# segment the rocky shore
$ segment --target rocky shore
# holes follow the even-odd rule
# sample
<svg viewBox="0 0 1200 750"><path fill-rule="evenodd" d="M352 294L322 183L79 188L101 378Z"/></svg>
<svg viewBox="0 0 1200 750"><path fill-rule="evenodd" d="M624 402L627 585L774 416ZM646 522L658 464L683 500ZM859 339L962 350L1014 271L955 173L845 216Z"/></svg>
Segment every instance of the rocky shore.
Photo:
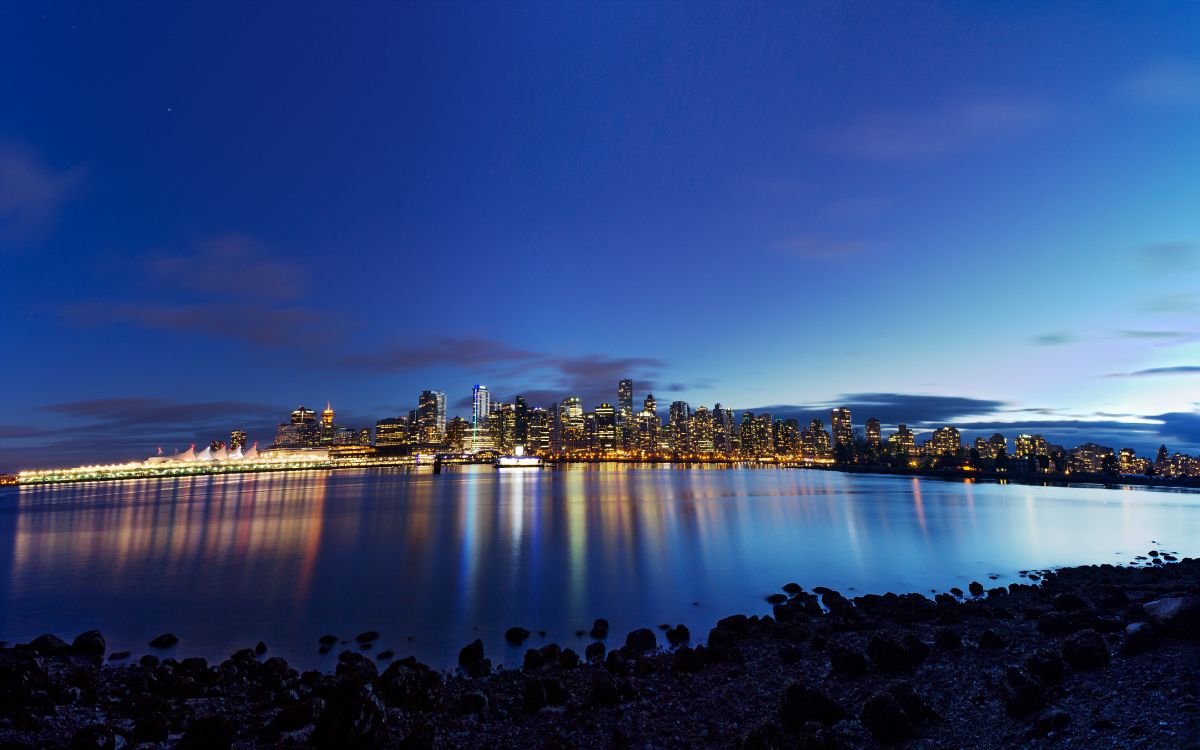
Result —
<svg viewBox="0 0 1200 750"><path fill-rule="evenodd" d="M521 669L493 669L479 640L462 648L457 671L444 674L409 659L370 658L332 635L313 647L343 648L335 673L298 672L260 643L219 662L106 653L103 635L93 630L66 642L51 634L0 651L0 748L523 748L739 748L754 749L1078 747L1200 748L1200 564L1155 549L1140 567L1092 566L1045 572L1034 582L993 589L974 582L965 593L845 596L825 588L806 591L791 583L770 598L773 616L723 618L707 633L690 633L683 626L640 629L621 637L597 620L584 654L552 644L527 651ZM523 642L529 632L517 626L505 634L510 642Z"/></svg>

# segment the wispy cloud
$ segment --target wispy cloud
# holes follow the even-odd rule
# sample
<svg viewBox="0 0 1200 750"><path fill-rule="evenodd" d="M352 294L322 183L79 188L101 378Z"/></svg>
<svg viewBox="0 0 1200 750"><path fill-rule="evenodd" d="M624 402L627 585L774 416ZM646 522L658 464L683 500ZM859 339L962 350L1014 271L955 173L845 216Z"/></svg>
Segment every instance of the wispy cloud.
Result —
<svg viewBox="0 0 1200 750"><path fill-rule="evenodd" d="M1178 365L1143 369L1126 373L1115 373L1105 376L1109 378L1138 378L1149 377L1182 376L1200 375L1200 366L1196 365Z"/></svg>
<svg viewBox="0 0 1200 750"><path fill-rule="evenodd" d="M1141 104L1157 106L1188 106L1200 104L1200 63L1177 60L1155 63L1133 73L1119 83L1117 89L1119 95L1129 101Z"/></svg>
<svg viewBox="0 0 1200 750"><path fill-rule="evenodd" d="M935 157L983 146L1034 130L1050 120L1050 113L1044 105L1031 101L1009 101L998 99L976 99L946 105L926 112L884 113L867 114L837 130L818 135L815 140L818 145L832 151L866 159L885 161L909 161Z"/></svg>
<svg viewBox="0 0 1200 750"><path fill-rule="evenodd" d="M1176 292L1157 295L1143 301L1140 306L1144 311L1170 313L1189 312L1197 309L1200 298L1196 294L1187 292Z"/></svg>
<svg viewBox="0 0 1200 750"><path fill-rule="evenodd" d="M310 291L309 276L300 264L273 255L271 249L252 237L240 234L227 234L200 242L193 253L170 253L153 256L146 261L147 270L152 280L158 285L220 297L290 300L302 297Z"/></svg>
<svg viewBox="0 0 1200 750"><path fill-rule="evenodd" d="M1150 244L1137 248L1136 255L1146 269L1154 273L1169 273L1194 270L1200 266L1200 244L1189 241L1176 241Z"/></svg>
<svg viewBox="0 0 1200 750"><path fill-rule="evenodd" d="M300 307L274 307L255 302L236 305L220 302L177 304L146 302L132 302L113 305L99 302L72 304L62 310L67 321L82 327L91 327L116 323L131 324L146 329L234 340L256 346L274 348L323 345L337 341L340 336L332 316Z"/></svg>
<svg viewBox="0 0 1200 750"><path fill-rule="evenodd" d="M1069 344L1079 340L1076 335L1066 332L1051 332L1030 337L1029 341L1034 344L1040 346L1059 346Z"/></svg>
<svg viewBox="0 0 1200 750"><path fill-rule="evenodd" d="M856 421L860 423L873 416L888 425L903 423L911 425L942 424L959 419L994 414L1008 405L1004 401L968 397L884 392L845 393L829 401L803 404L777 404L758 407L749 410L770 412L777 418L796 418L804 422L813 418L821 418L828 424L830 408L849 407Z"/></svg>
<svg viewBox="0 0 1200 750"><path fill-rule="evenodd" d="M23 248L37 243L50 229L63 204L79 191L87 171L80 166L57 170L44 163L29 148L9 143L0 145L0 248Z"/></svg>

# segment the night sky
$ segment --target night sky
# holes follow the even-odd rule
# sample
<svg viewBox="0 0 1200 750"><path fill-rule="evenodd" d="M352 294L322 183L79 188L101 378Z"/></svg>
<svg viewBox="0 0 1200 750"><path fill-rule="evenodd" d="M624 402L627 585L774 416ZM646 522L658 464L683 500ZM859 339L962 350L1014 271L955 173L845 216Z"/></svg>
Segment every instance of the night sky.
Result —
<svg viewBox="0 0 1200 750"><path fill-rule="evenodd" d="M849 403L859 426L869 415L923 429L952 420L969 435L1037 431L1069 446L1092 438L1115 447L1200 451L1200 2L1127 3L399 4L4 3L0 17L0 470L139 457L246 430L264 446L292 407L333 402L340 423L358 427L414 408L420 389L442 389L458 414L478 381L504 400L523 392L534 406L577 393L588 407L614 399L618 377L634 377L636 400L652 389L662 407L674 399L803 417Z"/></svg>

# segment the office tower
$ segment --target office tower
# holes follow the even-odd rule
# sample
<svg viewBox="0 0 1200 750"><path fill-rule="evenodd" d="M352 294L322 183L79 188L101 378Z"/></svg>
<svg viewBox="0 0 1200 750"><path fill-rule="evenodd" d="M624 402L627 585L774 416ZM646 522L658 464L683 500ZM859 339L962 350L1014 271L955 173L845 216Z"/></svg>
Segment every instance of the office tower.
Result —
<svg viewBox="0 0 1200 750"><path fill-rule="evenodd" d="M881 425L878 419L871 417L866 421L866 439L869 447L874 450L879 450L881 443Z"/></svg>
<svg viewBox="0 0 1200 750"><path fill-rule="evenodd" d="M487 429L487 422L491 409L490 395L486 385L476 384L473 388L470 445L470 452L474 453L491 448L491 439Z"/></svg>
<svg viewBox="0 0 1200 750"><path fill-rule="evenodd" d="M784 456L793 456L800 453L800 432L797 419L787 419L785 420L776 420L773 425L775 454Z"/></svg>
<svg viewBox="0 0 1200 750"><path fill-rule="evenodd" d="M487 422L487 431L490 436L492 444L492 449L505 454L509 454L513 452L516 442L516 420L514 404L497 404L493 403L492 410Z"/></svg>
<svg viewBox="0 0 1200 750"><path fill-rule="evenodd" d="M759 448L755 425L756 421L753 412L747 411L742 414L739 431L740 453L743 457L750 458L754 457L758 454Z"/></svg>
<svg viewBox="0 0 1200 750"><path fill-rule="evenodd" d="M618 390L617 409L618 419L622 422L627 422L632 418L633 412L633 383L631 379L621 379L618 384Z"/></svg>
<svg viewBox="0 0 1200 750"><path fill-rule="evenodd" d="M403 446L409 442L409 433L407 421L404 417L394 417L377 421L375 431L375 445L381 447Z"/></svg>
<svg viewBox="0 0 1200 750"><path fill-rule="evenodd" d="M421 393L418 408L421 432L421 442L433 444L441 443L444 439L446 422L445 394L440 391L428 390Z"/></svg>
<svg viewBox="0 0 1200 750"><path fill-rule="evenodd" d="M411 409L408 413L407 421L408 435L408 442L413 443L417 443L421 442L422 434L420 419L420 413L419 409Z"/></svg>
<svg viewBox="0 0 1200 750"><path fill-rule="evenodd" d="M517 395L515 399L514 409L515 423L515 438L516 444L523 445L527 442L528 429L529 423L529 409L525 397Z"/></svg>
<svg viewBox="0 0 1200 750"><path fill-rule="evenodd" d="M805 430L800 434L801 452L806 459L813 460L827 460L832 458L832 451L831 438L829 432L825 430L822 420L813 418Z"/></svg>
<svg viewBox="0 0 1200 750"><path fill-rule="evenodd" d="M316 425L316 420L315 411L307 408L302 405L291 413L291 424L309 424Z"/></svg>
<svg viewBox="0 0 1200 750"><path fill-rule="evenodd" d="M245 448L247 441L247 434L244 430L236 429L231 432L229 444L230 450L236 450L240 448Z"/></svg>
<svg viewBox="0 0 1200 750"><path fill-rule="evenodd" d="M713 422L712 413L704 406L699 406L688 420L688 431L691 441L691 451L698 454L707 455L714 453Z"/></svg>
<svg viewBox="0 0 1200 750"><path fill-rule="evenodd" d="M526 452L542 455L548 454L551 449L550 431L551 421L549 412L542 408L536 407L529 410L526 438Z"/></svg>
<svg viewBox="0 0 1200 750"><path fill-rule="evenodd" d="M449 449L452 453L466 453L470 451L473 429L471 423L459 416L456 416L447 423L446 430L446 439Z"/></svg>
<svg viewBox="0 0 1200 750"><path fill-rule="evenodd" d="M560 401L558 418L560 423L562 450L566 452L581 450L586 447L585 430L585 423L581 399L576 396L569 396Z"/></svg>
<svg viewBox="0 0 1200 750"><path fill-rule="evenodd" d="M851 411L847 408L836 408L831 410L831 426L833 445L853 446L853 438L851 416Z"/></svg>
<svg viewBox="0 0 1200 750"><path fill-rule="evenodd" d="M724 408L718 402L713 409L713 434L714 452L728 456L733 454L736 450L736 427L732 410Z"/></svg>
<svg viewBox="0 0 1200 750"><path fill-rule="evenodd" d="M689 403L682 401L676 401L671 403L669 410L668 424L670 425L673 445L676 452L683 453L688 453L692 450L688 423L691 413Z"/></svg>
<svg viewBox="0 0 1200 750"><path fill-rule="evenodd" d="M652 393L648 393L643 402L643 410L656 414L656 399Z"/></svg>
<svg viewBox="0 0 1200 750"><path fill-rule="evenodd" d="M642 410L637 416L637 436L636 445L637 449L646 452L658 452L660 425L657 415L653 412L648 410Z"/></svg>
<svg viewBox="0 0 1200 750"><path fill-rule="evenodd" d="M616 411L613 406L607 403L601 403L594 412L595 422L595 446L600 450L606 453L616 452L617 446L617 432Z"/></svg>

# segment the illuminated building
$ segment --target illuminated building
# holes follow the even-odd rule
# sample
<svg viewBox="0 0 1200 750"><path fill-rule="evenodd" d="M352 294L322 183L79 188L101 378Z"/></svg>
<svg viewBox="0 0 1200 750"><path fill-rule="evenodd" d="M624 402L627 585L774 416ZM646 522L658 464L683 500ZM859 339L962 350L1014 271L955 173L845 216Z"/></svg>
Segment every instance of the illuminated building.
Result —
<svg viewBox="0 0 1200 750"><path fill-rule="evenodd" d="M1154 466L1156 473L1160 475L1169 475L1170 469L1170 464L1167 449L1165 445L1160 445L1156 455Z"/></svg>
<svg viewBox="0 0 1200 750"><path fill-rule="evenodd" d="M776 455L793 456L800 454L800 430L796 419L776 420L774 426L774 445Z"/></svg>
<svg viewBox="0 0 1200 750"><path fill-rule="evenodd" d="M713 408L713 439L715 452L727 456L733 455L737 450L737 428L732 409L723 408L719 402Z"/></svg>
<svg viewBox="0 0 1200 750"><path fill-rule="evenodd" d="M487 422L491 409L490 395L485 385L476 384L473 389L472 400L471 439L471 452L477 452L490 448L492 440L487 430Z"/></svg>
<svg viewBox="0 0 1200 750"><path fill-rule="evenodd" d="M1107 470L1115 471L1119 469L1117 460L1111 448L1093 443L1085 443L1071 450L1068 456L1068 472L1073 473L1101 473Z"/></svg>
<svg viewBox="0 0 1200 750"><path fill-rule="evenodd" d="M209 445L210 450L214 451L218 451L225 447L225 443L218 439L214 439Z"/></svg>
<svg viewBox="0 0 1200 750"><path fill-rule="evenodd" d="M847 408L836 408L831 410L831 426L833 445L853 446L853 437L851 417L851 411Z"/></svg>
<svg viewBox="0 0 1200 750"><path fill-rule="evenodd" d="M446 440L451 453L465 453L469 451L473 432L471 423L459 416L456 416L447 423L446 432Z"/></svg>
<svg viewBox="0 0 1200 750"><path fill-rule="evenodd" d="M377 421L375 431L375 445L379 447L386 447L406 445L409 441L409 430L407 420L401 416Z"/></svg>
<svg viewBox="0 0 1200 750"><path fill-rule="evenodd" d="M1016 437L1014 444L1014 456L1019 459L1035 458L1041 456L1049 456L1051 453L1050 447L1041 435L1035 435L1021 434Z"/></svg>
<svg viewBox="0 0 1200 750"><path fill-rule="evenodd" d="M760 437L757 430L755 415L751 412L747 411L742 413L739 431L739 452L743 457L752 458L757 456L760 451Z"/></svg>
<svg viewBox="0 0 1200 750"><path fill-rule="evenodd" d="M643 402L643 410L656 414L656 401L654 396L652 393L648 393Z"/></svg>
<svg viewBox="0 0 1200 750"><path fill-rule="evenodd" d="M618 422L622 424L629 422L633 415L633 383L631 379L621 379L618 384L617 413Z"/></svg>
<svg viewBox="0 0 1200 750"><path fill-rule="evenodd" d="M613 406L607 403L602 403L594 411L595 433L594 446L603 452L610 453L615 451L617 447L617 433L616 412Z"/></svg>
<svg viewBox="0 0 1200 750"><path fill-rule="evenodd" d="M692 449L688 424L691 414L689 403L682 401L671 402L669 409L668 423L670 426L673 448L676 453L689 453Z"/></svg>
<svg viewBox="0 0 1200 750"><path fill-rule="evenodd" d="M825 429L821 419L813 419L806 430L800 434L800 450L803 457L810 460L827 460L832 458L831 435Z"/></svg>
<svg viewBox="0 0 1200 750"><path fill-rule="evenodd" d="M711 412L704 406L699 406L689 419L688 424L688 430L691 440L691 451L698 454L706 455L714 453L713 426L713 420Z"/></svg>
<svg viewBox="0 0 1200 750"><path fill-rule="evenodd" d="M866 422L866 427L865 432L868 445L872 450L878 450L881 445L881 425L878 419L871 417Z"/></svg>
<svg viewBox="0 0 1200 750"><path fill-rule="evenodd" d="M890 449L894 454L904 456L912 455L915 451L915 437L913 432L904 424L899 424L896 432L889 436L888 443Z"/></svg>
<svg viewBox="0 0 1200 750"><path fill-rule="evenodd" d="M519 445L525 445L527 441L529 421L529 409L526 400L523 396L519 395L515 397L514 409L515 429L515 443Z"/></svg>
<svg viewBox="0 0 1200 750"><path fill-rule="evenodd" d="M516 420L515 409L512 404L492 404L492 411L487 420L487 431L491 439L491 448L503 454L512 454L516 441Z"/></svg>
<svg viewBox="0 0 1200 750"><path fill-rule="evenodd" d="M288 448L293 449L315 447L320 444L320 433L316 419L315 411L301 405L291 413L290 422L277 425L276 438L272 448Z"/></svg>
<svg viewBox="0 0 1200 750"><path fill-rule="evenodd" d="M229 447L231 451L243 448L247 445L247 434L244 430L236 429L231 432L229 444Z"/></svg>
<svg viewBox="0 0 1200 750"><path fill-rule="evenodd" d="M1008 453L1007 444L1007 440L1003 434L995 433L988 439L989 453L988 457L992 459L998 459L1007 457Z"/></svg>
<svg viewBox="0 0 1200 750"><path fill-rule="evenodd" d="M1144 460L1138 458L1134 449L1128 448L1121 448L1118 453L1118 465L1122 474L1139 474L1144 472L1141 463Z"/></svg>
<svg viewBox="0 0 1200 750"><path fill-rule="evenodd" d="M660 424L656 413L649 410L643 410L636 416L637 426L637 448L642 451L653 452L659 450L659 442Z"/></svg>
<svg viewBox="0 0 1200 750"><path fill-rule="evenodd" d="M327 401L327 407L322 411L320 423L320 444L327 445L335 444L334 436L335 434L335 425L334 423L335 413L331 406L331 402Z"/></svg>
<svg viewBox="0 0 1200 750"><path fill-rule="evenodd" d="M370 446L372 443L370 428L364 427L359 430L359 444L363 446Z"/></svg>
<svg viewBox="0 0 1200 750"><path fill-rule="evenodd" d="M419 399L418 410L421 437L421 441L428 444L437 444L443 441L445 433L446 418L445 395L442 391L427 390L422 392Z"/></svg>
<svg viewBox="0 0 1200 750"><path fill-rule="evenodd" d="M576 396L570 396L560 401L556 422L558 426L560 447L557 449L568 453L586 448L585 423L581 399Z"/></svg>
<svg viewBox="0 0 1200 750"><path fill-rule="evenodd" d="M544 408L534 408L529 410L526 443L527 453L547 454L551 451L550 438L550 414Z"/></svg>
<svg viewBox="0 0 1200 750"><path fill-rule="evenodd" d="M961 447L961 437L959 431L951 426L945 426L934 430L928 445L932 454L938 456L957 456Z"/></svg>

